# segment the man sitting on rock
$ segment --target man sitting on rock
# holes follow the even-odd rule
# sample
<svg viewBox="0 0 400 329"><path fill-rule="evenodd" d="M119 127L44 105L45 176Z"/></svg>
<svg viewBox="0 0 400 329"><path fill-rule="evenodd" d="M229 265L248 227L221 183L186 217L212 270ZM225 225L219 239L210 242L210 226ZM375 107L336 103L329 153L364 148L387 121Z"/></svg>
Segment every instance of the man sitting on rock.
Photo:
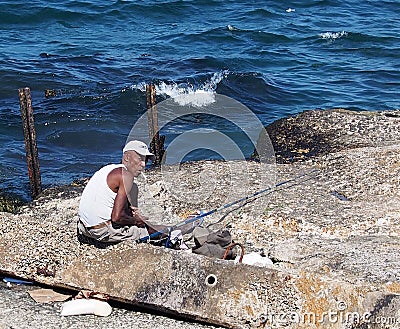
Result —
<svg viewBox="0 0 400 329"><path fill-rule="evenodd" d="M82 243L92 243L100 247L130 239L135 241L157 231L146 224L147 218L141 215L137 207L137 203L138 189L134 179L143 172L147 159L154 159L154 155L148 149L146 144L138 140L134 140L127 143L123 149L122 164L111 164L104 167L95 173L89 181L84 190L80 201L79 210L78 233L78 240Z"/></svg>

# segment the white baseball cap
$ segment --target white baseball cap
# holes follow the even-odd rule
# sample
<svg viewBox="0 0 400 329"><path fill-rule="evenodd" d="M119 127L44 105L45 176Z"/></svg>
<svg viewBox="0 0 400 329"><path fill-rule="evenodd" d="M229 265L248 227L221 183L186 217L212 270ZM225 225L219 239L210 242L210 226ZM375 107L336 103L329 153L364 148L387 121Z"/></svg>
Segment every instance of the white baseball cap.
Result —
<svg viewBox="0 0 400 329"><path fill-rule="evenodd" d="M149 157L153 162L155 158L155 155L149 151L148 147L147 146L144 142L138 140L134 140L128 142L123 149L123 153L127 152L128 151L134 151L141 155L145 156L149 156Z"/></svg>

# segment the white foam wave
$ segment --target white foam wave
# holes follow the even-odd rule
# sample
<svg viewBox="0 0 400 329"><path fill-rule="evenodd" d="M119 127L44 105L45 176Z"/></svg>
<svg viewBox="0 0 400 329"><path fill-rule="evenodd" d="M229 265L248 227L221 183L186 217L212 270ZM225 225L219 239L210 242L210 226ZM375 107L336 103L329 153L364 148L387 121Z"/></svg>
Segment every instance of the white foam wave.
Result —
<svg viewBox="0 0 400 329"><path fill-rule="evenodd" d="M338 39L344 37L348 35L348 33L344 31L340 31L342 32L330 32L320 33L319 36L324 39L328 39L333 40Z"/></svg>
<svg viewBox="0 0 400 329"><path fill-rule="evenodd" d="M143 92L146 92L146 83L142 82L140 82L140 83L132 85L130 88L132 90L139 90ZM122 90L125 91L125 89Z"/></svg>
<svg viewBox="0 0 400 329"><path fill-rule="evenodd" d="M224 71L219 72L212 74L214 75L210 78L209 82L207 82L203 85L203 89L209 91L213 91L214 93L216 89L218 84L225 78L228 76L229 72L228 70L224 70Z"/></svg>
<svg viewBox="0 0 400 329"><path fill-rule="evenodd" d="M164 82L163 82L156 86L156 92L162 94L169 96L177 103L182 106L186 106L191 105L198 107L206 106L210 104L215 102L214 92L200 89L196 90L192 87L180 87L176 84L172 84L170 85Z"/></svg>
<svg viewBox="0 0 400 329"><path fill-rule="evenodd" d="M170 84L163 82L159 83L156 87L156 92L162 94L166 95L172 98L177 103L182 106L192 106L201 107L206 106L215 102L215 93L218 83L222 81L227 75L229 71L222 71L214 74L210 79L200 86L196 87L189 85L179 85L175 83L170 83Z"/></svg>
<svg viewBox="0 0 400 329"><path fill-rule="evenodd" d="M225 70L213 74L210 79L197 87L195 87L189 84L179 84L172 82L161 82L155 85L157 94L162 94L171 97L177 103L182 106L188 106L190 105L198 107L206 106L215 102L215 95L218 84L229 74L229 71ZM145 92L146 90L146 83L139 83L131 86L132 89L136 89Z"/></svg>

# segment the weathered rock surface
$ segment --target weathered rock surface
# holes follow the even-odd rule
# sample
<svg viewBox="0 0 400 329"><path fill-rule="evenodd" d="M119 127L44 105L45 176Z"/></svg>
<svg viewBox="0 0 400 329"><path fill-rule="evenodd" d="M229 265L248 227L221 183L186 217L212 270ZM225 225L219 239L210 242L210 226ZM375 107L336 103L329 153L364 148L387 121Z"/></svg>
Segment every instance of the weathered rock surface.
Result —
<svg viewBox="0 0 400 329"><path fill-rule="evenodd" d="M23 206L23 201L18 198L14 196L3 194L0 190L0 212L8 212L13 213L17 211L19 207Z"/></svg>
<svg viewBox="0 0 400 329"><path fill-rule="evenodd" d="M267 130L273 144L276 153L277 161L286 163L301 160L307 157L319 155L324 155L338 151L363 147L374 147L392 143L400 140L400 111L364 112L355 112L342 109L335 109L326 111L318 110L306 111L296 116L280 119L268 126Z"/></svg>
<svg viewBox="0 0 400 329"><path fill-rule="evenodd" d="M209 324L202 324L181 319L159 315L154 312L144 312L136 307L130 305L117 303L108 301L113 308L111 315L107 317L100 317L93 315L62 317L60 315L62 303L54 303L38 304L28 294L29 291L39 289L36 286L14 285L7 287L5 282L0 282L0 329L28 329L35 328L58 329L130 329L134 328L149 329L157 328L168 329L217 329Z"/></svg>
<svg viewBox="0 0 400 329"><path fill-rule="evenodd" d="M54 189L16 214L1 213L0 270L51 285L92 289L109 293L115 299L232 327L349 328L396 328L400 323L400 208L400 118L397 112L359 113L344 111L312 111L274 123L273 142L283 163L271 169L279 182L295 177L299 179L227 213L217 213L205 223L221 220L219 225L228 225L236 241L244 243L247 251L264 251L276 264L263 268L214 259L151 246L125 243L102 250L89 246L80 246L75 237L78 205L82 187L75 187ZM182 185L181 191L171 190L161 171L149 171L146 185L140 180L140 202L146 214L159 221L166 218L175 221L196 209L212 209L241 196L248 195L266 187L259 173L263 166L256 162L212 162L206 161L181 165L174 187ZM215 275L216 285L210 281L209 274ZM187 199L188 194L198 196Z"/></svg>

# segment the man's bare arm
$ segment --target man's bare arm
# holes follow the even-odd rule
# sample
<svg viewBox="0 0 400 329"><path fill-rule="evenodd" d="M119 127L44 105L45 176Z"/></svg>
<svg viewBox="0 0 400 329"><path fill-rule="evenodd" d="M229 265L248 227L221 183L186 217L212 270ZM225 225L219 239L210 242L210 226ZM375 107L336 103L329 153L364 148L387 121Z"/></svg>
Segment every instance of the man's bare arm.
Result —
<svg viewBox="0 0 400 329"><path fill-rule="evenodd" d="M112 210L111 217L112 222L116 223L121 226L128 225L133 225L141 227L145 224L141 221L133 216L129 206L127 195L132 188L133 181L134 177L128 172L122 168L117 168L112 170L107 177L107 184L113 192L117 193Z"/></svg>

